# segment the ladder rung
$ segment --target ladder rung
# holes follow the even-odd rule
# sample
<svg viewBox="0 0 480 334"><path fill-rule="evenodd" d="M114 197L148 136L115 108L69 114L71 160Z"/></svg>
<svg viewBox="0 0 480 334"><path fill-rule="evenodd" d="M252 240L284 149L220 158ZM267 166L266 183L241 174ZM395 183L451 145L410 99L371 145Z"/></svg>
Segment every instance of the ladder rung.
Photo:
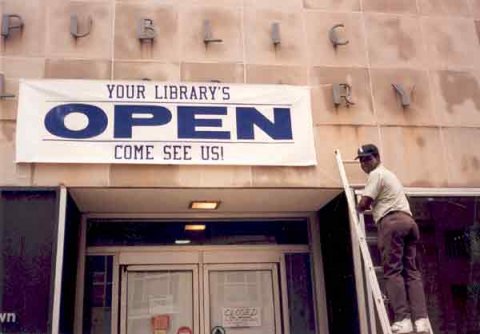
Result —
<svg viewBox="0 0 480 334"><path fill-rule="evenodd" d="M353 190L361 189L365 188L365 184L350 184L350 188L355 189Z"/></svg>

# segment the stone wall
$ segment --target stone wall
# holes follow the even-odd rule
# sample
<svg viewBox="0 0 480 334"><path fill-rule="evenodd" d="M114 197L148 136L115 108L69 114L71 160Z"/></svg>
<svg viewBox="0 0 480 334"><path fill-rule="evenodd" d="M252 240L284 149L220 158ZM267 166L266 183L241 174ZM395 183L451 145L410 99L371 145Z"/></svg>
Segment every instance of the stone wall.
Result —
<svg viewBox="0 0 480 334"><path fill-rule="evenodd" d="M317 167L173 166L15 164L14 160L17 99L0 99L0 185L37 186L64 184L71 186L132 187L339 187L333 150L340 147L345 158L353 158L357 145L367 142L377 143L382 150L385 164L397 173L407 187L480 187L480 49L479 44L480 0L110 0L0 0L0 13L21 15L26 25L22 32L15 31L1 43L0 71L5 74L7 92L17 94L19 78L65 78L135 80L147 78L158 81L204 81L219 80L224 83L310 85L318 162ZM351 83L354 105L335 107L331 98L332 84L338 82ZM153 19L158 35L153 44L140 42L136 37L137 21L142 18ZM92 31L88 36L76 39L70 36L70 14L77 14L83 30L88 16L93 18ZM403 110L391 84L400 82L412 95L412 105ZM205 47L202 35L203 19L210 19L214 37L223 39L223 43L212 43ZM338 32L340 38L349 40L349 44L334 48L328 38L329 29L336 24L345 24ZM275 48L269 35L272 22L279 22L281 43ZM361 182L364 177L358 167L350 167L354 182Z"/></svg>

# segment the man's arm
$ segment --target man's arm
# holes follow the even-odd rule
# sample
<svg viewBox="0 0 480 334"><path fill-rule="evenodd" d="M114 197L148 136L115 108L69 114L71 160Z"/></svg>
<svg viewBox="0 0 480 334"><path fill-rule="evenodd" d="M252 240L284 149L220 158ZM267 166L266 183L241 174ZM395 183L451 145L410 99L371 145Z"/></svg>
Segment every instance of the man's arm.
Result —
<svg viewBox="0 0 480 334"><path fill-rule="evenodd" d="M357 211L361 213L371 208L372 202L373 204L373 200L371 197L367 196L362 196L357 206Z"/></svg>
<svg viewBox="0 0 480 334"><path fill-rule="evenodd" d="M382 175L375 170L370 172L368 178L367 183L364 188L363 193L359 202L357 205L357 210L360 214L367 210L370 209L374 201L379 196L382 185Z"/></svg>

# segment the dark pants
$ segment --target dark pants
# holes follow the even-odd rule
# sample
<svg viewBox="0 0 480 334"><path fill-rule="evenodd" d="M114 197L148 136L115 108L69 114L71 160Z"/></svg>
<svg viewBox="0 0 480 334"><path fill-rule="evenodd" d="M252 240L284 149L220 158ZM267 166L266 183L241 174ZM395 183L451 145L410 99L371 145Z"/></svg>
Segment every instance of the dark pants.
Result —
<svg viewBox="0 0 480 334"><path fill-rule="evenodd" d="M420 237L418 226L411 216L402 212L395 212L389 214L381 219L378 226L378 245L382 256L382 260L387 296L395 314L395 321L399 321L411 316L413 320L427 317L426 303L421 274L417 267L416 256L416 245Z"/></svg>

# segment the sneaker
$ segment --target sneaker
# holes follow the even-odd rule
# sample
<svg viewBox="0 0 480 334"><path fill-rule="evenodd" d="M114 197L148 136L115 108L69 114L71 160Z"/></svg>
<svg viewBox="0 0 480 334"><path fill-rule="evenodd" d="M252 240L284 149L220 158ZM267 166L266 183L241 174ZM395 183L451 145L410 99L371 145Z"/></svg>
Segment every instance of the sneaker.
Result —
<svg viewBox="0 0 480 334"><path fill-rule="evenodd" d="M428 334L429 332L429 328L428 319L426 318L420 318L415 321L415 328L417 333Z"/></svg>
<svg viewBox="0 0 480 334"><path fill-rule="evenodd" d="M393 333L396 334L403 334L412 333L413 331L413 326L412 322L410 318L405 318L405 319L393 323L391 328Z"/></svg>

